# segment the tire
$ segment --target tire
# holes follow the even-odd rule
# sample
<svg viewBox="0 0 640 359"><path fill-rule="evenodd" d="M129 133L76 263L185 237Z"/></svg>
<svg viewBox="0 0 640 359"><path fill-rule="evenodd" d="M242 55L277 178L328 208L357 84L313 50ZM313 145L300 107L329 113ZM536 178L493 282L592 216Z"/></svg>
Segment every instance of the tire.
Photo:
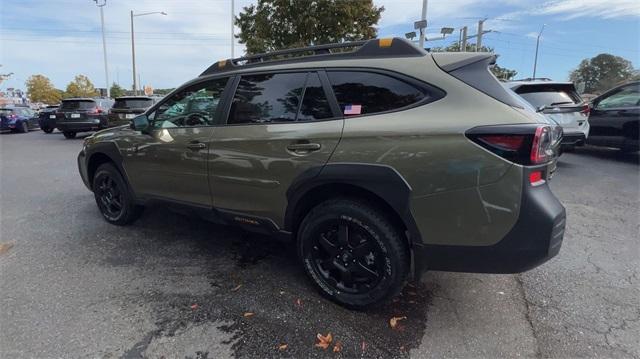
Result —
<svg viewBox="0 0 640 359"><path fill-rule="evenodd" d="M399 293L404 285L409 271L410 263L409 251L401 230L395 227L383 211L362 201L350 199L333 199L322 203L311 210L300 224L297 237L298 253L308 275L323 295L336 302L349 308L362 309L384 303Z"/></svg>
<svg viewBox="0 0 640 359"><path fill-rule="evenodd" d="M45 133L49 134L53 132L54 129L50 127L43 127L42 129Z"/></svg>
<svg viewBox="0 0 640 359"><path fill-rule="evenodd" d="M114 164L106 163L99 166L95 173L92 185L95 199L99 209L106 221L115 225L126 225L131 223L137 219L142 214L143 207L135 204L135 200L124 179Z"/></svg>
<svg viewBox="0 0 640 359"><path fill-rule="evenodd" d="M76 136L76 132L66 131L64 131L63 134L65 138L70 139L74 139Z"/></svg>
<svg viewBox="0 0 640 359"><path fill-rule="evenodd" d="M18 132L23 133L28 133L29 129L28 128L28 124L26 122L22 121L18 130Z"/></svg>

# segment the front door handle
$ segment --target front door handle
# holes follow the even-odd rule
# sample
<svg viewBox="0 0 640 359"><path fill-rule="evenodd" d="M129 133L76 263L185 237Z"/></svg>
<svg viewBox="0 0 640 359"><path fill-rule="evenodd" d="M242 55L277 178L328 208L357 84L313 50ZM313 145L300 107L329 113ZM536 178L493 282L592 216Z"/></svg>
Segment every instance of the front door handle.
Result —
<svg viewBox="0 0 640 359"><path fill-rule="evenodd" d="M204 149L207 147L205 143L199 142L192 142L187 145L187 149L188 148L192 150L197 150Z"/></svg>
<svg viewBox="0 0 640 359"><path fill-rule="evenodd" d="M301 152L316 151L320 149L321 145L318 143L295 143L287 146L287 149L294 152Z"/></svg>

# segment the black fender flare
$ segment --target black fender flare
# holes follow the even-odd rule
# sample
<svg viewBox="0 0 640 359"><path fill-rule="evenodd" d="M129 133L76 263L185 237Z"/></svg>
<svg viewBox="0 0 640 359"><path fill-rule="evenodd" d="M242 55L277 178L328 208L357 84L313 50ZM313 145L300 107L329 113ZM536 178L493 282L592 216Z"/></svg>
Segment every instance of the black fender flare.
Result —
<svg viewBox="0 0 640 359"><path fill-rule="evenodd" d="M288 202L284 222L285 230L290 231L295 227L294 219L301 200L311 191L323 185L334 184L345 184L358 187L372 193L378 197L394 210L407 229L409 238L409 245L422 242L421 236L410 209L410 199L412 188L397 170L390 166L378 164L348 163L330 163L321 168L317 167L310 168L299 175L292 183L286 193Z"/></svg>
<svg viewBox="0 0 640 359"><path fill-rule="evenodd" d="M95 155L99 155L99 154L107 156L116 167L121 174L131 191L134 192L129 182L128 177L125 170L123 166L123 158L117 146L114 142L101 142L92 145L86 149L85 153L87 173L89 177L90 175L89 170L92 159ZM91 178L88 177L89 184L91 185Z"/></svg>

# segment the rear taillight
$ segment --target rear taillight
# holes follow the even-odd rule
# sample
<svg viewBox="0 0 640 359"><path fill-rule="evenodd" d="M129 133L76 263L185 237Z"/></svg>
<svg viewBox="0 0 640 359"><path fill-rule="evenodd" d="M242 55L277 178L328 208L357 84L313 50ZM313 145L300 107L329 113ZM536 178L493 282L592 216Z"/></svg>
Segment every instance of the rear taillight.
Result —
<svg viewBox="0 0 640 359"><path fill-rule="evenodd" d="M589 105L584 105L583 109L579 113L585 117L588 117L590 114L590 109L591 109Z"/></svg>
<svg viewBox="0 0 640 359"><path fill-rule="evenodd" d="M474 128L466 132L466 136L479 145L489 150L499 156L516 163L523 165L536 165L545 163L550 161L554 158L553 143L554 132L550 126L542 125L505 125L503 126L484 126Z"/></svg>
<svg viewBox="0 0 640 359"><path fill-rule="evenodd" d="M99 114L103 112L103 110L99 106L94 108L88 113L91 114Z"/></svg>

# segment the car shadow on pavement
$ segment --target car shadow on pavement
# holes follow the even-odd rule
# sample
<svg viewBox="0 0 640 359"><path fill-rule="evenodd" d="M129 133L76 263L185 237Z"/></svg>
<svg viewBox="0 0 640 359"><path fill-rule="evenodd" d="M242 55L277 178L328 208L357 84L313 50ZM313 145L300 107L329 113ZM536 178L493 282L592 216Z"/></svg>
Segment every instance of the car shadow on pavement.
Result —
<svg viewBox="0 0 640 359"><path fill-rule="evenodd" d="M133 225L121 229L122 234L103 243L102 263L109 266L132 268L141 273L151 287L139 291L138 300L153 307L157 329L149 333L141 333L140 341L124 355L130 357L141 356L152 341L165 337L173 337L188 327L217 325L218 329L231 334L232 339L227 342L236 357L271 357L276 356L309 357L333 355L335 350L345 357L407 357L410 349L418 347L425 331L427 309L431 294L421 285L409 284L398 297L378 308L362 311L349 310L321 297L307 278L297 258L293 244L262 235L250 234L235 228L219 225L173 212L167 209L156 207L147 209L142 218ZM334 340L327 349L316 347L318 333L324 335L331 333ZM395 329L390 326L390 319L399 318ZM211 338L202 338L204 349ZM215 353L208 353L209 357L215 357Z"/></svg>
<svg viewBox="0 0 640 359"><path fill-rule="evenodd" d="M636 151L637 152L624 152L620 150L612 148L591 146L588 145L583 147L577 147L572 153L579 155L584 155L594 157L601 159L609 160L628 163L636 164L636 165L640 164L640 153Z"/></svg>

